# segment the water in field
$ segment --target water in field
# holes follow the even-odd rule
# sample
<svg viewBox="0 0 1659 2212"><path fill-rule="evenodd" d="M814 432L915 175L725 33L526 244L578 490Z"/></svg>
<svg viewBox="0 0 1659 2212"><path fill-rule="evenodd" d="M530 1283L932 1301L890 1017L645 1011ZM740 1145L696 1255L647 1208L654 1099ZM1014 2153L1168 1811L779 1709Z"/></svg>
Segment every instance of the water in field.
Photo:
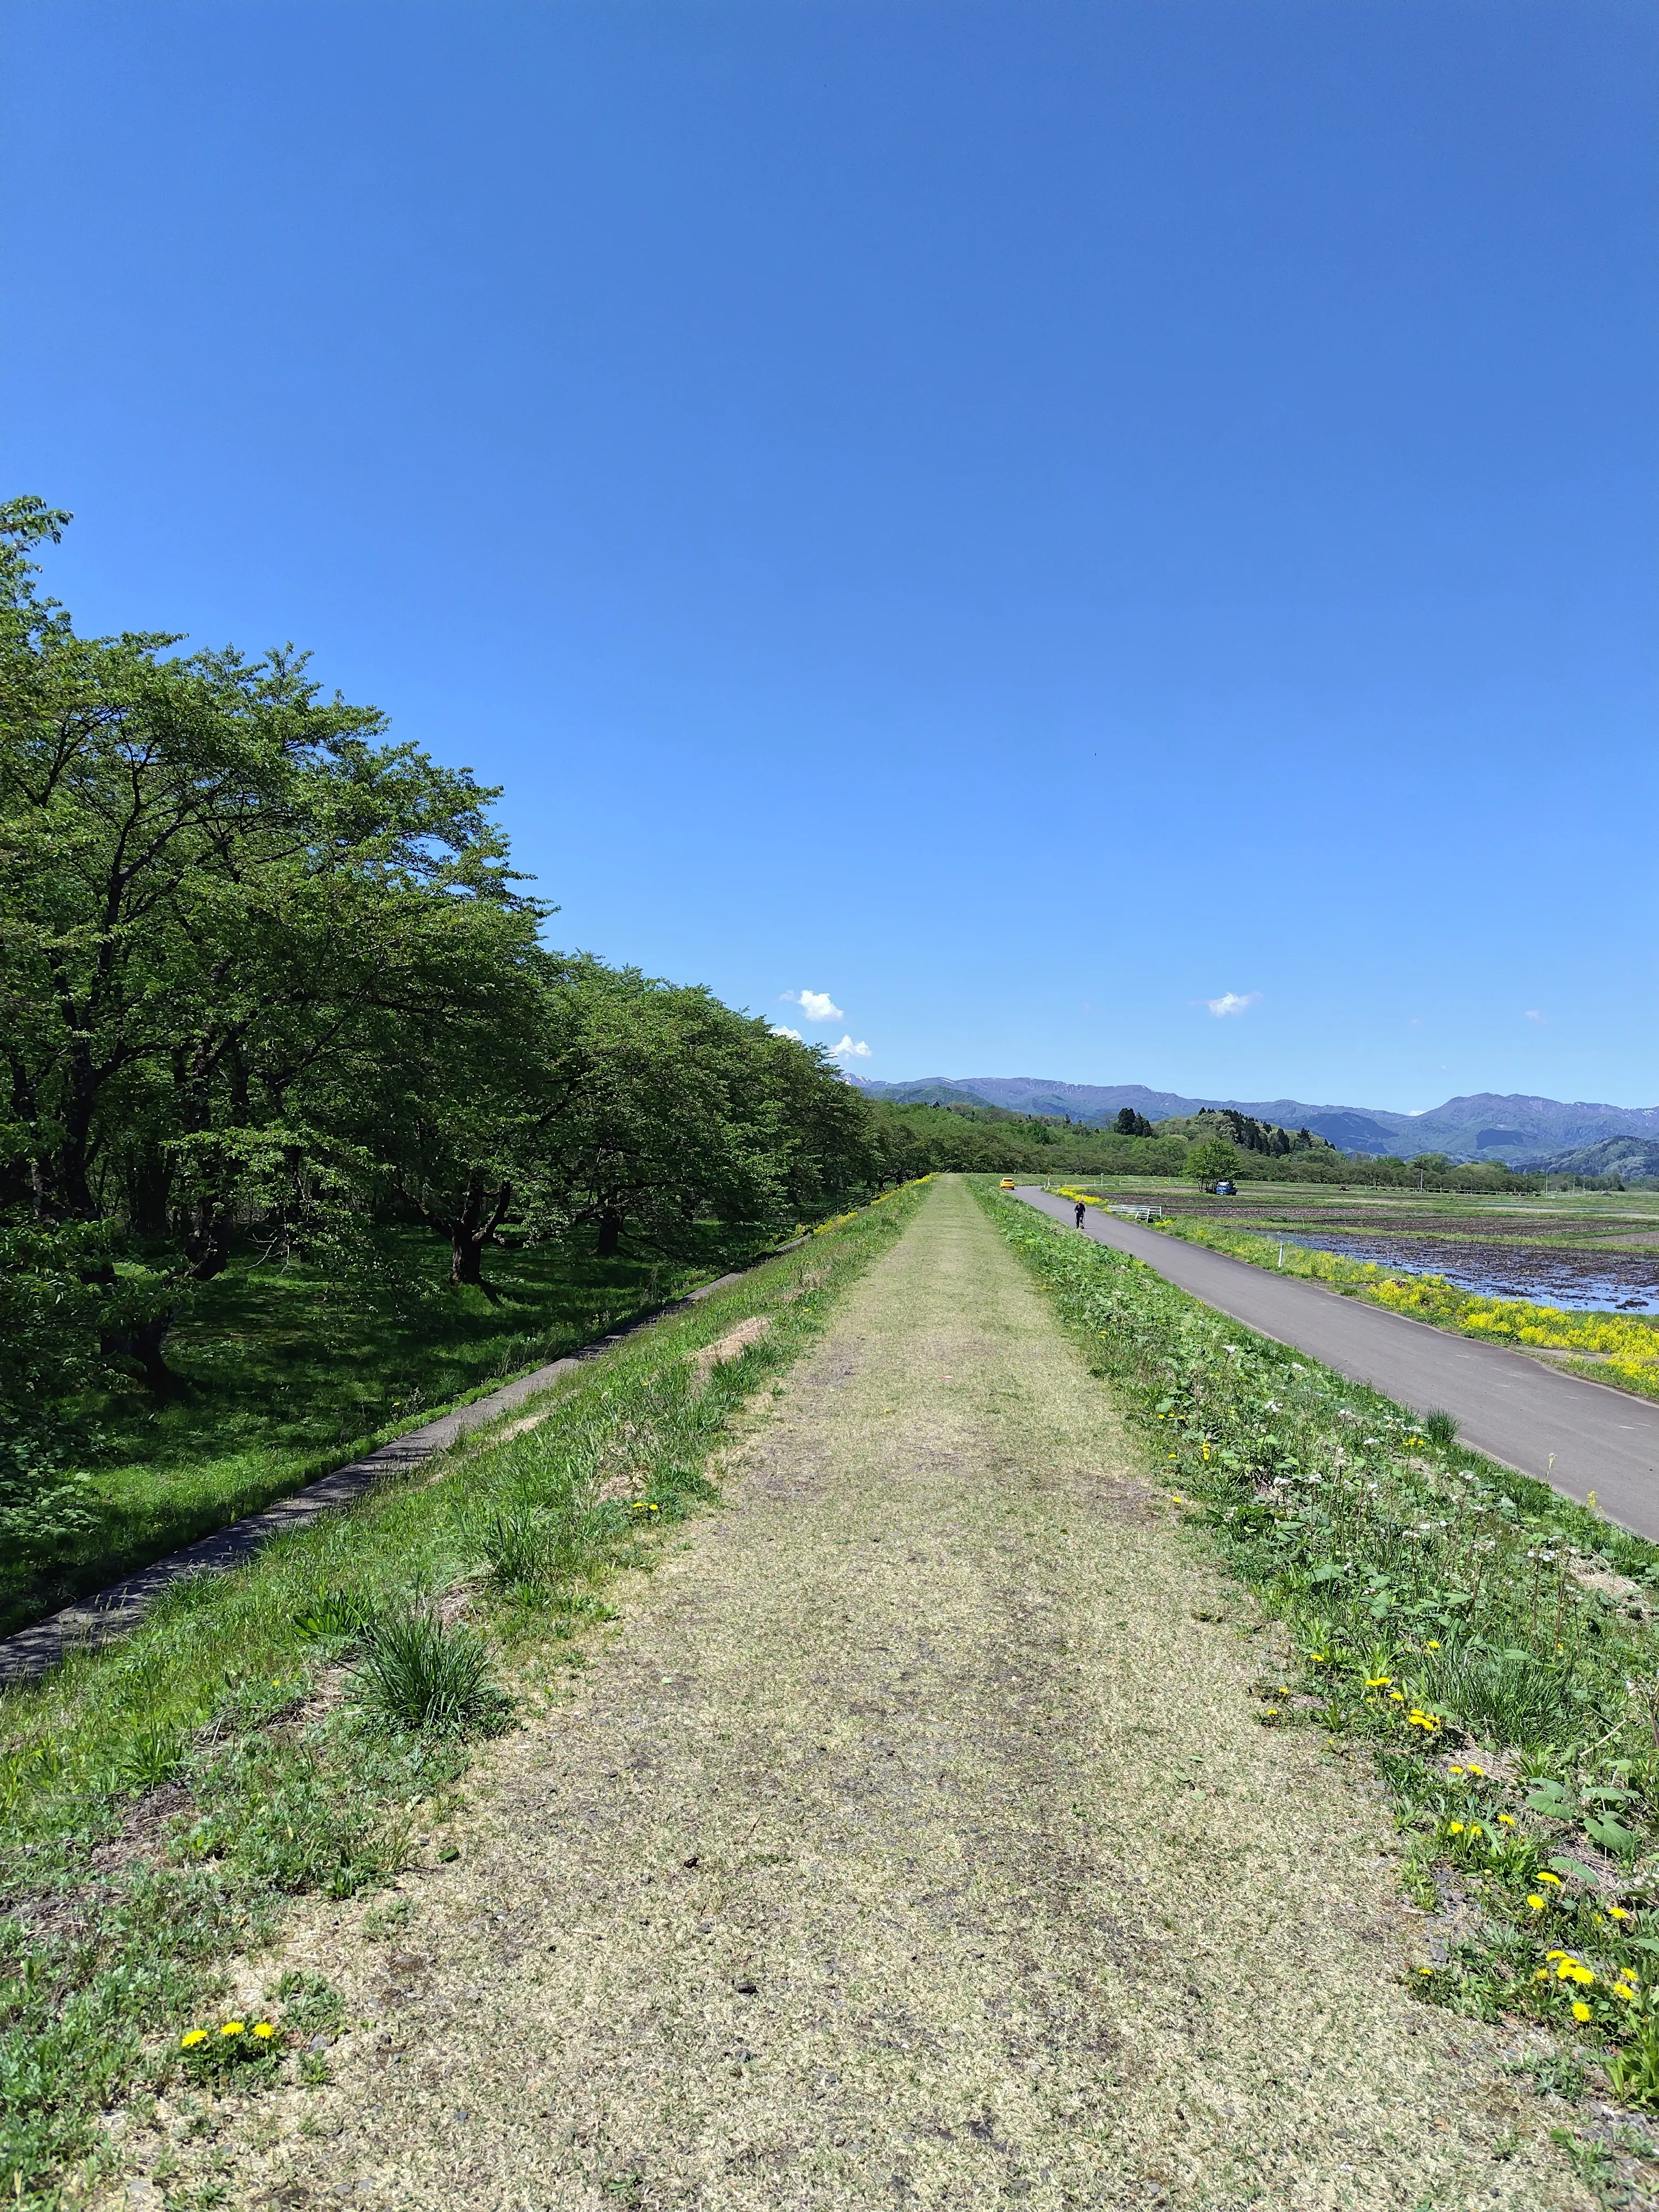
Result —
<svg viewBox="0 0 1659 2212"><path fill-rule="evenodd" d="M1413 1237L1393 1237L1382 1233L1311 1231L1297 1227L1286 1243L1370 1261L1400 1271L1437 1274L1461 1288L1492 1297L1528 1300L1563 1309L1659 1313L1659 1255L1565 1250L1514 1243L1486 1244Z"/></svg>

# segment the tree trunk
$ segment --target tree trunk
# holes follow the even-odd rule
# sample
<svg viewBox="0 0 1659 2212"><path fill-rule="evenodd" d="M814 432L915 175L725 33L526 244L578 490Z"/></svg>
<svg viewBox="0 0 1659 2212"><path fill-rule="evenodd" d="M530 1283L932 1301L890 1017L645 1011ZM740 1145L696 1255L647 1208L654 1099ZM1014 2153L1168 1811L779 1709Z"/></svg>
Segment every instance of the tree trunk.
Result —
<svg viewBox="0 0 1659 2212"><path fill-rule="evenodd" d="M623 1224L622 1216L606 1212L600 1217L596 1252L599 1257L613 1257L618 1253Z"/></svg>
<svg viewBox="0 0 1659 2212"><path fill-rule="evenodd" d="M478 1170L470 1176L461 1210L448 1224L452 1246L451 1287L472 1286L479 1288L493 1304L496 1296L482 1277L481 1263L483 1247L496 1241L496 1232L508 1209L512 1194L510 1183L502 1182L486 1215L483 1175Z"/></svg>
<svg viewBox="0 0 1659 2212"><path fill-rule="evenodd" d="M187 1390L186 1381L167 1364L162 1350L174 1318L173 1310L169 1309L125 1331L107 1333L100 1336L100 1349L106 1357L125 1357L133 1358L143 1369L146 1385L158 1397L176 1395Z"/></svg>

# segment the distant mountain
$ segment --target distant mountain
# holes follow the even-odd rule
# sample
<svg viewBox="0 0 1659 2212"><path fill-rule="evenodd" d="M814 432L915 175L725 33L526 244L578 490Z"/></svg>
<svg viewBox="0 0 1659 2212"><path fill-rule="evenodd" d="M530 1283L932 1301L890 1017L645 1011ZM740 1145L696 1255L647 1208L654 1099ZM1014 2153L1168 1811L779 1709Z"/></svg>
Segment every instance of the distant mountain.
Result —
<svg viewBox="0 0 1659 2212"><path fill-rule="evenodd" d="M870 1095L905 1102L984 1103L1038 1115L1066 1115L1090 1125L1109 1122L1125 1104L1152 1120L1188 1116L1207 1106L1228 1106L1281 1127L1309 1128L1346 1152L1409 1157L1422 1152L1442 1152L1455 1160L1502 1159L1515 1166L1554 1164L1555 1156L1621 1136L1659 1142L1659 1107L1642 1109L1583 1103L1569 1103L1524 1095L1472 1094L1415 1115L1384 1109L1313 1104L1291 1099L1248 1101L1229 1097L1195 1098L1135 1085L1096 1085L1035 1078L935 1078L899 1085L854 1077ZM1604 1170L1573 1169L1567 1172L1608 1172Z"/></svg>

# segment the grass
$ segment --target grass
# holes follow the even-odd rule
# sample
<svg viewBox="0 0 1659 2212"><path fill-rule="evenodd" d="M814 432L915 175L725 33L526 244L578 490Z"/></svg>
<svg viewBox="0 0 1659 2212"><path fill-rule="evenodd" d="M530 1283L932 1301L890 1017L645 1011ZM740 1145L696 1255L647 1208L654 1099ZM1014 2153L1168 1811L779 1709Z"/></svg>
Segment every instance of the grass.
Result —
<svg viewBox="0 0 1659 2212"><path fill-rule="evenodd" d="M409 1859L417 1808L434 1826L471 1754L468 1730L491 1726L490 1673L529 1710L562 1660L579 1664L580 1632L605 1615L604 1582L622 1564L650 1564L653 1534L714 1494L709 1463L741 1404L812 1337L842 1286L888 1246L915 1202L915 1191L894 1194L584 1368L538 1404L539 1425L509 1437L483 1437L309 1529L276 1541L236 1573L174 1585L126 1639L0 1700L0 2197L46 2207L90 2148L97 2112L121 2095L177 2081L185 2060L178 2041L215 1995L227 1956L268 1937L288 1896L318 1892L343 1898L389 1881ZM509 1524L545 1530L532 1577L488 1556L489 1532ZM694 1356L756 1315L770 1325L734 1358L699 1364ZM439 1611L468 1615L464 1633L435 1626ZM477 1639L490 1664L474 1672L465 1638ZM286 2000L275 2002L272 2024L287 2033Z"/></svg>
<svg viewBox="0 0 1659 2212"><path fill-rule="evenodd" d="M168 1358L189 1387L178 1397L160 1404L136 1382L65 1407L65 1420L86 1443L90 1482L84 1523L30 1553L0 1560L0 1634L4 1634L285 1496L323 1473L527 1368L566 1354L618 1322L674 1298L753 1248L754 1234L703 1227L699 1249L682 1262L594 1257L580 1247L531 1247L495 1255L489 1270L495 1302L477 1290L452 1291L447 1283L447 1248L412 1231L384 1238L376 1267L347 1291L300 1267L262 1266L246 1254L205 1289L168 1344Z"/></svg>
<svg viewBox="0 0 1659 2212"><path fill-rule="evenodd" d="M1124 1254L1069 1236L1030 1208L985 1188L980 1194L1154 1450L1182 1515L1282 1625L1288 1657L1259 1687L1264 1725L1313 1727L1372 1752L1409 1845L1407 1878L1420 1906L1456 1899L1464 1916L1435 1938L1412 1978L1425 1999L1487 2020L1528 2016L1600 2052L1621 2095L1659 2109L1659 1547L1612 1527L1543 1486L1425 1431L1414 1414L1218 1315Z"/></svg>
<svg viewBox="0 0 1659 2212"><path fill-rule="evenodd" d="M1640 1316L1557 1309L1531 1301L1496 1298L1459 1288L1436 1274L1396 1272L1379 1264L1317 1250L1235 1224L1185 1216L1157 1223L1160 1231L1279 1273L1325 1282L1348 1294L1480 1340L1567 1352L1563 1367L1645 1396L1659 1398L1659 1320Z"/></svg>

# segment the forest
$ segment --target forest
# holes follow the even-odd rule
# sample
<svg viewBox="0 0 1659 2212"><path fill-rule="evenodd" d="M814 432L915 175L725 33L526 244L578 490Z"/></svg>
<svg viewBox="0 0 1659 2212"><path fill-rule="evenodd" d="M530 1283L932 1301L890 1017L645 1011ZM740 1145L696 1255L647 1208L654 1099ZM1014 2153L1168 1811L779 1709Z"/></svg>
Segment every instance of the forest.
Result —
<svg viewBox="0 0 1659 2212"><path fill-rule="evenodd" d="M516 1298L520 1360L544 1346L546 1254L604 1272L611 1311L672 1282L675 1268L760 1243L873 1189L890 1174L872 1116L823 1054L691 988L545 945L550 907L528 895L491 810L500 793L389 735L381 713L325 693L299 653L185 652L176 635L86 637L37 584L36 550L58 541L70 518L28 498L0 507L0 956L6 1086L0 1121L0 1527L15 1540L56 1541L81 1462L149 1406L151 1438L198 1424L209 1382L177 1352L210 1316L257 1367L276 1287L307 1286L335 1337L351 1314L447 1297L486 1336L492 1309ZM371 1429L393 1408L372 1392L344 1428ZM512 1255L515 1291L493 1282L491 1259Z"/></svg>

